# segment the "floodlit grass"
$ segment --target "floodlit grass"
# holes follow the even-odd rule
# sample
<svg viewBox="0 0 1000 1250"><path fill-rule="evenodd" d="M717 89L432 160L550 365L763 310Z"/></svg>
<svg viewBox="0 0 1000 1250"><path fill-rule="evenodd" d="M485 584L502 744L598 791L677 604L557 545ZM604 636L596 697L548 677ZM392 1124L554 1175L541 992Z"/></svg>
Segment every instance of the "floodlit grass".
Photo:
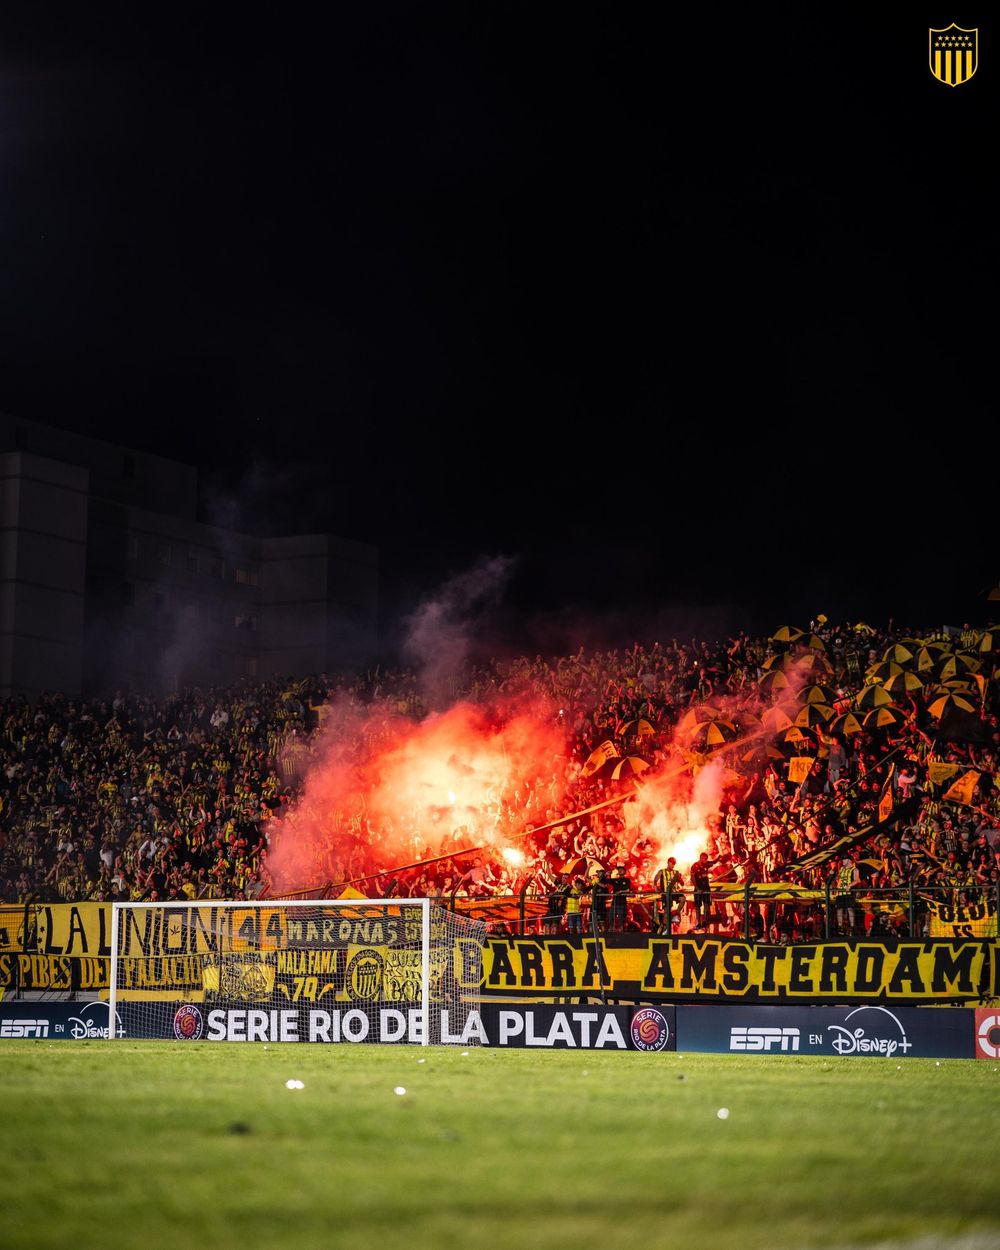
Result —
<svg viewBox="0 0 1000 1250"><path fill-rule="evenodd" d="M109 1246L148 1250L176 1239L218 1249L330 1247L613 1248L643 1244L707 1250L857 1245L892 1239L941 1245L970 1233L976 1246L1000 1245L1000 1189L995 1166L1000 1066L986 1062L778 1057L725 1057L605 1052L351 1046L66 1042L4 1042L0 1056L4 1164L0 1171L0 1241L6 1250ZM304 1081L303 1090L286 1089L288 1078Z"/></svg>

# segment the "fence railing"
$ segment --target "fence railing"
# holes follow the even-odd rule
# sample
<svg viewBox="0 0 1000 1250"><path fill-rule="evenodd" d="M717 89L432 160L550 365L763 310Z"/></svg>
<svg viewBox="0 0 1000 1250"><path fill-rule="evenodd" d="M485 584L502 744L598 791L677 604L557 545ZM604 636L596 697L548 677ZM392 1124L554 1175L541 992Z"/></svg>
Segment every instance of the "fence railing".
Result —
<svg viewBox="0 0 1000 1250"><path fill-rule="evenodd" d="M927 886L914 882L887 888L858 888L841 894L831 880L820 890L805 890L791 894L756 884L712 888L707 900L687 887L670 891L629 892L617 906L611 898L594 908L592 895L580 896L580 921L570 925L564 912L553 906L549 896L533 892L529 885L517 894L477 897L450 895L437 900L449 909L485 921L492 932L517 935L591 932L595 924L599 932L640 931L670 935L691 932L726 934L750 941L818 942L839 937L969 937L997 935L997 917L1000 912L1000 883L959 887Z"/></svg>

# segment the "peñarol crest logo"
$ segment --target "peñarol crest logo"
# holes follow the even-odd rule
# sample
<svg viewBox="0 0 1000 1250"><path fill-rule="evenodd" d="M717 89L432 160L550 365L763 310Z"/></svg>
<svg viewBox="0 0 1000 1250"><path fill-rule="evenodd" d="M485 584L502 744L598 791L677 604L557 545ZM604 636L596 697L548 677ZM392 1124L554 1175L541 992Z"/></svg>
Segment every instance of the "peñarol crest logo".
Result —
<svg viewBox="0 0 1000 1250"><path fill-rule="evenodd" d="M349 962L346 972L346 987L349 997L355 1000L373 1000L379 996L382 986L384 964L382 956L378 951L368 948L357 952Z"/></svg>
<svg viewBox="0 0 1000 1250"><path fill-rule="evenodd" d="M946 29L929 28L929 66L934 77L942 83L954 87L968 81L975 73L978 67L978 28L970 29L961 28L954 23Z"/></svg>

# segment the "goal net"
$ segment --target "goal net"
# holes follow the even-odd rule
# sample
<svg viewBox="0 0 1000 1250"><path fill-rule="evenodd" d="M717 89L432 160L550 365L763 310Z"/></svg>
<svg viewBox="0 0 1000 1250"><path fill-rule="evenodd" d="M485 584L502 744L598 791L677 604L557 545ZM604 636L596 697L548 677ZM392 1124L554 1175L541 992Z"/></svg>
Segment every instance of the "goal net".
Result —
<svg viewBox="0 0 1000 1250"><path fill-rule="evenodd" d="M113 906L110 964L109 1019L119 1018L111 1036L179 1040L474 1044L480 1039L479 1004L485 926L424 899L382 900L343 899L248 902L122 903Z"/></svg>

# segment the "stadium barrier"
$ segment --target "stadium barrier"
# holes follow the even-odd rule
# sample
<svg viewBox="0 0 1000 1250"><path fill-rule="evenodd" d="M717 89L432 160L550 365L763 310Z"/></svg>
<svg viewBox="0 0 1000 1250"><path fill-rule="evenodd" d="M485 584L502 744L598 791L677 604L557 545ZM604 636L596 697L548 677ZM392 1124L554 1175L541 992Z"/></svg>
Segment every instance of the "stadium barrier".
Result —
<svg viewBox="0 0 1000 1250"><path fill-rule="evenodd" d="M469 1045L563 1049L610 1049L648 1052L673 1051L740 1055L854 1057L888 1060L919 1059L1000 1059L1000 1013L995 1009L942 1008L931 1011L902 1006L770 1007L670 1005L580 1006L485 1004L465 1020L463 1032L448 1038L446 1022L441 1033L451 1042ZM277 1013L247 1009L202 1009L187 1003L154 1013L131 1013L127 1002L115 1016L115 1034L118 1039L147 1040L412 1044L420 1041L423 1023L386 1008L367 1027L332 1030L328 1011L316 1027L314 1008ZM0 1040L88 1041L108 1038L109 1003L95 1000L82 1002L0 1003Z"/></svg>
<svg viewBox="0 0 1000 1250"><path fill-rule="evenodd" d="M483 997L563 1001L574 998L637 1002L856 1003L864 1002L989 1005L1000 995L1000 945L995 939L970 937L918 939L849 937L793 944L765 943L707 933L670 934L592 931L588 934L543 934L487 937L481 963L464 959L464 946L455 947L456 976L465 991L479 990ZM8 999L41 996L68 999L100 998L107 996L111 930L110 904L84 903L0 907L0 994ZM250 952L254 976L243 976L245 1000L254 1005L258 986L281 996L288 1007L305 998L320 1004L353 1002L346 985L351 952L341 943L303 958L274 951L261 958ZM205 1001L206 987L204 952L169 927L160 927L145 961L135 963L127 989L173 1000ZM377 952L379 943L364 944Z"/></svg>

